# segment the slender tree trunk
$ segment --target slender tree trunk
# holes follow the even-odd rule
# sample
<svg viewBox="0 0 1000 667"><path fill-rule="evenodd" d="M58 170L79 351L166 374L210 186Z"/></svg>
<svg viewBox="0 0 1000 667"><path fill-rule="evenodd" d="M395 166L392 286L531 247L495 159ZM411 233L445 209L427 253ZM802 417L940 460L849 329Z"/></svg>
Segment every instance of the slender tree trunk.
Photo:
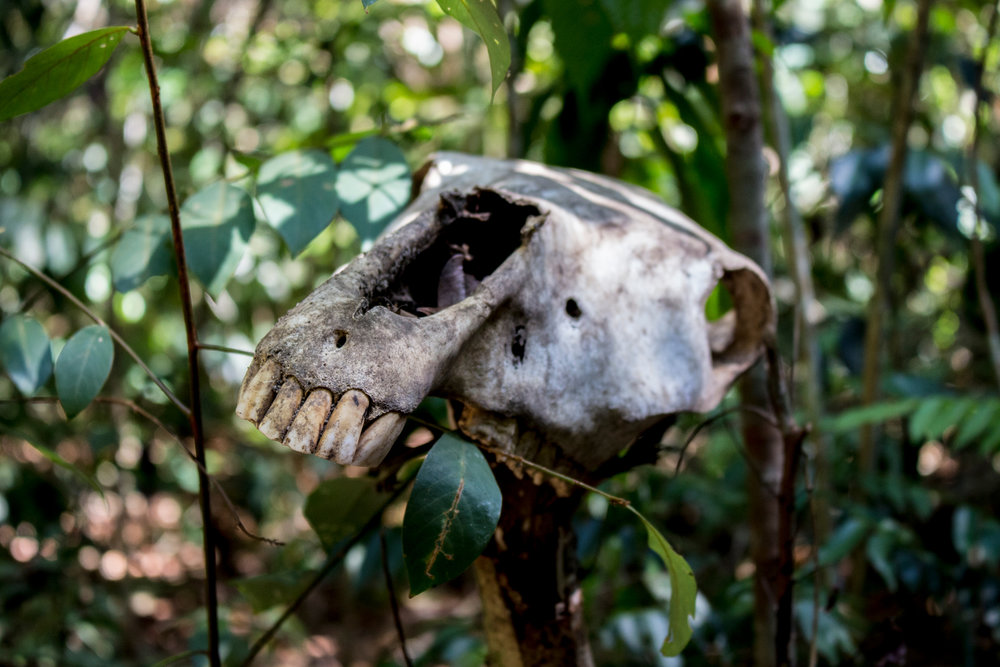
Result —
<svg viewBox="0 0 1000 667"><path fill-rule="evenodd" d="M558 494L554 486L544 482L538 485L530 475L515 475L505 464L499 464L493 469L504 498L503 512L493 540L474 565L484 609L484 625L490 652L488 664L502 667L523 667L557 665L588 667L593 665L583 614L583 599L577 576L576 542L571 520L580 500L579 492L567 498Z"/></svg>
<svg viewBox="0 0 1000 667"><path fill-rule="evenodd" d="M763 132L761 122L761 106L751 45L749 20L739 0L711 0L708 4L717 50L723 123L726 134L726 171L731 204L729 216L734 248L752 258L770 275L772 271L768 227L764 199L766 165L763 155ZM766 370L760 363L742 378L739 385L743 404L752 410L744 410L742 429L751 469L748 474L748 506L751 535L751 556L755 565L754 586L754 662L760 667L779 664L776 642L778 593L771 584L779 579L781 571L778 498L784 460L782 432L755 412L770 413L770 406Z"/></svg>
<svg viewBox="0 0 1000 667"><path fill-rule="evenodd" d="M913 116L913 106L928 40L928 23L931 0L919 0L916 28L911 36L906 62L892 110L892 142L890 159L885 178L882 200L882 208L877 221L876 270L875 291L869 303L867 315L862 384L862 405L870 405L878 399L884 341L884 315L889 308L889 295L893 270L896 237L903 196L903 174L907 151L907 137ZM856 502L863 502L865 494L863 484L876 467L875 434L872 425L866 424L860 431L858 458L860 483L855 486L853 495ZM855 552L851 577L851 589L857 592L863 587L865 568L864 552L860 549Z"/></svg>

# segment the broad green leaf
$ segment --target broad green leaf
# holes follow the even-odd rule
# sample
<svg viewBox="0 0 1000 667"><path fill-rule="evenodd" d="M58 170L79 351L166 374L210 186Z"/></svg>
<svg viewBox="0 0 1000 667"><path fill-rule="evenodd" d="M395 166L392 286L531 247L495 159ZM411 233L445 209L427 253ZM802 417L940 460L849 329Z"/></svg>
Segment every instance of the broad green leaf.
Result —
<svg viewBox="0 0 1000 667"><path fill-rule="evenodd" d="M882 576L890 591L895 591L898 587L898 583L891 560L892 553L896 545L896 541L889 529L880 529L868 539L866 546L866 553L869 561L877 572Z"/></svg>
<svg viewBox="0 0 1000 667"><path fill-rule="evenodd" d="M478 557L492 536L500 516L502 497L490 467L476 446L445 434L430 451L417 475L404 517L402 538L405 562L409 576L411 597L460 575Z"/></svg>
<svg viewBox="0 0 1000 667"><path fill-rule="evenodd" d="M871 523L865 519L857 517L850 517L837 527L826 543L820 547L819 559L822 566L835 564L844 558L861 543L871 529Z"/></svg>
<svg viewBox="0 0 1000 667"><path fill-rule="evenodd" d="M340 541L355 535L384 503L387 497L384 493L377 491L372 480L357 478L337 478L322 482L309 496L305 504L304 515L319 538L324 548L330 550Z"/></svg>
<svg viewBox="0 0 1000 667"><path fill-rule="evenodd" d="M250 196L242 189L223 182L217 182L199 191L186 200L181 208L181 215L187 264L211 294L216 295L221 291L235 270L244 253L255 224Z"/></svg>
<svg viewBox="0 0 1000 667"><path fill-rule="evenodd" d="M162 215L147 215L137 219L134 226L124 232L112 251L110 263L115 289L121 292L126 292L141 286L148 278L168 273L172 268L170 219Z"/></svg>
<svg viewBox="0 0 1000 667"><path fill-rule="evenodd" d="M969 444L984 434L991 425L1000 421L1000 404L996 399L990 400L976 400L974 406L974 411L959 423L954 443L954 448L961 448Z"/></svg>
<svg viewBox="0 0 1000 667"><path fill-rule="evenodd" d="M951 400L947 397L937 396L923 399L917 404L909 423L910 437L915 440L919 440L923 438L933 438L945 428L940 421L941 416L947 409Z"/></svg>
<svg viewBox="0 0 1000 667"><path fill-rule="evenodd" d="M73 418L88 405L99 392L107 379L111 369L113 360L113 344L109 331L104 326L92 325L80 330L70 338L60 353L55 365L55 376L58 396L68 418Z"/></svg>
<svg viewBox="0 0 1000 667"><path fill-rule="evenodd" d="M667 540L640 512L629 506L630 510L639 517L647 531L649 547L662 559L670 574L671 596L669 613L670 623L670 630L661 647L661 654L666 657L677 656L687 645L693 633L688 617L694 617L697 590L697 586L692 570L685 560L675 552Z"/></svg>
<svg viewBox="0 0 1000 667"><path fill-rule="evenodd" d="M33 395L48 379L52 372L52 365L50 343L43 326L35 319L21 315L14 315L5 320L0 327L0 358L10 378L21 392L28 396Z"/></svg>
<svg viewBox="0 0 1000 667"><path fill-rule="evenodd" d="M593 85L602 75L613 53L612 44L614 29L604 9L597 0L580 1L544 0L543 7L554 32L554 47L566 65L565 78L583 100L589 99Z"/></svg>
<svg viewBox="0 0 1000 667"><path fill-rule="evenodd" d="M298 570L266 574L234 581L236 588L246 597L255 613L260 613L276 606L284 606L292 602L302 591L315 574L311 571Z"/></svg>
<svg viewBox="0 0 1000 667"><path fill-rule="evenodd" d="M336 167L329 154L316 150L285 152L265 162L260 169L257 182L257 195L268 222L281 234L293 256L299 254L318 234L324 230L336 214L339 202L335 188Z"/></svg>
<svg viewBox="0 0 1000 667"><path fill-rule="evenodd" d="M378 137L370 137L360 141L342 163L336 177L336 192L341 203L341 215L354 225L363 240L373 240L385 227L409 202L411 191L411 180L410 169L401 150L394 143Z"/></svg>
<svg viewBox="0 0 1000 667"><path fill-rule="evenodd" d="M437 0L438 5L447 14L478 34L486 44L490 62L492 82L492 92L494 96L507 75L511 59L509 39L496 7L491 0Z"/></svg>
<svg viewBox="0 0 1000 667"><path fill-rule="evenodd" d="M600 0L602 5L616 32L625 32L634 46L645 36L659 34L668 5L662 0L631 0L624 2L617 0ZM757 31L754 31L754 42L757 46Z"/></svg>
<svg viewBox="0 0 1000 667"><path fill-rule="evenodd" d="M1000 423L994 423L994 428L987 432L980 441L978 448L981 454L992 455L1000 448Z"/></svg>
<svg viewBox="0 0 1000 667"><path fill-rule="evenodd" d="M22 70L0 82L0 122L36 110L69 94L101 69L111 56L120 41L129 28L124 26L117 26L92 31L68 38L40 52L28 60Z"/></svg>
<svg viewBox="0 0 1000 667"><path fill-rule="evenodd" d="M836 433L844 433L852 431L865 424L879 423L909 414L919 402L917 399L907 399L899 401L888 401L846 410L828 422L824 427Z"/></svg>

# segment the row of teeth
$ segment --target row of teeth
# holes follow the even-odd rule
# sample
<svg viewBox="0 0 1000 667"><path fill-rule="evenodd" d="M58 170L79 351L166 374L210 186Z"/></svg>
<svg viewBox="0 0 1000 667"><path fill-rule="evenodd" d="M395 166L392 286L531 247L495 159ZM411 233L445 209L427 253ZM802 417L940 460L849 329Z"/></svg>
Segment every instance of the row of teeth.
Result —
<svg viewBox="0 0 1000 667"><path fill-rule="evenodd" d="M333 393L324 388L313 389L306 397L299 381L290 376L283 380L280 365L273 358L267 360L252 378L246 381L240 395L236 411L238 416L255 424L264 435L298 452L318 455L344 465L375 466L381 462L402 430L406 418L398 413L386 413L366 425L365 417L370 401L360 390L348 390L335 402Z"/></svg>

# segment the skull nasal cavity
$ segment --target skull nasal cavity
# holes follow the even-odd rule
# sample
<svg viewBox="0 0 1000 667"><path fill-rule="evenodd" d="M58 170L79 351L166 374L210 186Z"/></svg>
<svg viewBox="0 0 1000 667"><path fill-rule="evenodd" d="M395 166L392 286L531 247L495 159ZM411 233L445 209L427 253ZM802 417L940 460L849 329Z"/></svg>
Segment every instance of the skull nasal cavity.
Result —
<svg viewBox="0 0 1000 667"><path fill-rule="evenodd" d="M334 332L335 342L336 348L342 348L346 344L348 336L347 332L342 330L338 330Z"/></svg>
<svg viewBox="0 0 1000 667"><path fill-rule="evenodd" d="M479 188L467 193L451 192L442 194L436 214L441 230L430 244L413 257L386 289L371 298L372 305L385 305L398 313L420 317L433 314L465 299L475 291L481 281L494 272L522 243L522 230L530 217L541 215L539 209L533 205L512 201L495 191Z"/></svg>

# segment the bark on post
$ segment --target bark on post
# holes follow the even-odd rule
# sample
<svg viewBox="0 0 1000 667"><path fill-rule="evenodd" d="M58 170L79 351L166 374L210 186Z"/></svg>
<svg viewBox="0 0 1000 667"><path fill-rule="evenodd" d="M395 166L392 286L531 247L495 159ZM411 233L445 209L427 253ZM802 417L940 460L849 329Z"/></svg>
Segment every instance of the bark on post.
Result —
<svg viewBox="0 0 1000 667"><path fill-rule="evenodd" d="M717 51L723 123L726 134L726 169L731 205L729 216L734 248L752 258L770 275L772 266L764 194L766 166L763 156L763 137L760 96L755 73L748 18L739 0L711 0L708 4ZM751 467L748 477L748 504L751 533L751 556L755 565L754 588L754 661L759 667L779 664L776 642L777 595L769 583L779 578L781 568L778 495L783 467L783 439L780 430L754 413L759 411L770 412L766 371L761 363L742 378L739 385L743 404L752 410L744 411L742 430Z"/></svg>

